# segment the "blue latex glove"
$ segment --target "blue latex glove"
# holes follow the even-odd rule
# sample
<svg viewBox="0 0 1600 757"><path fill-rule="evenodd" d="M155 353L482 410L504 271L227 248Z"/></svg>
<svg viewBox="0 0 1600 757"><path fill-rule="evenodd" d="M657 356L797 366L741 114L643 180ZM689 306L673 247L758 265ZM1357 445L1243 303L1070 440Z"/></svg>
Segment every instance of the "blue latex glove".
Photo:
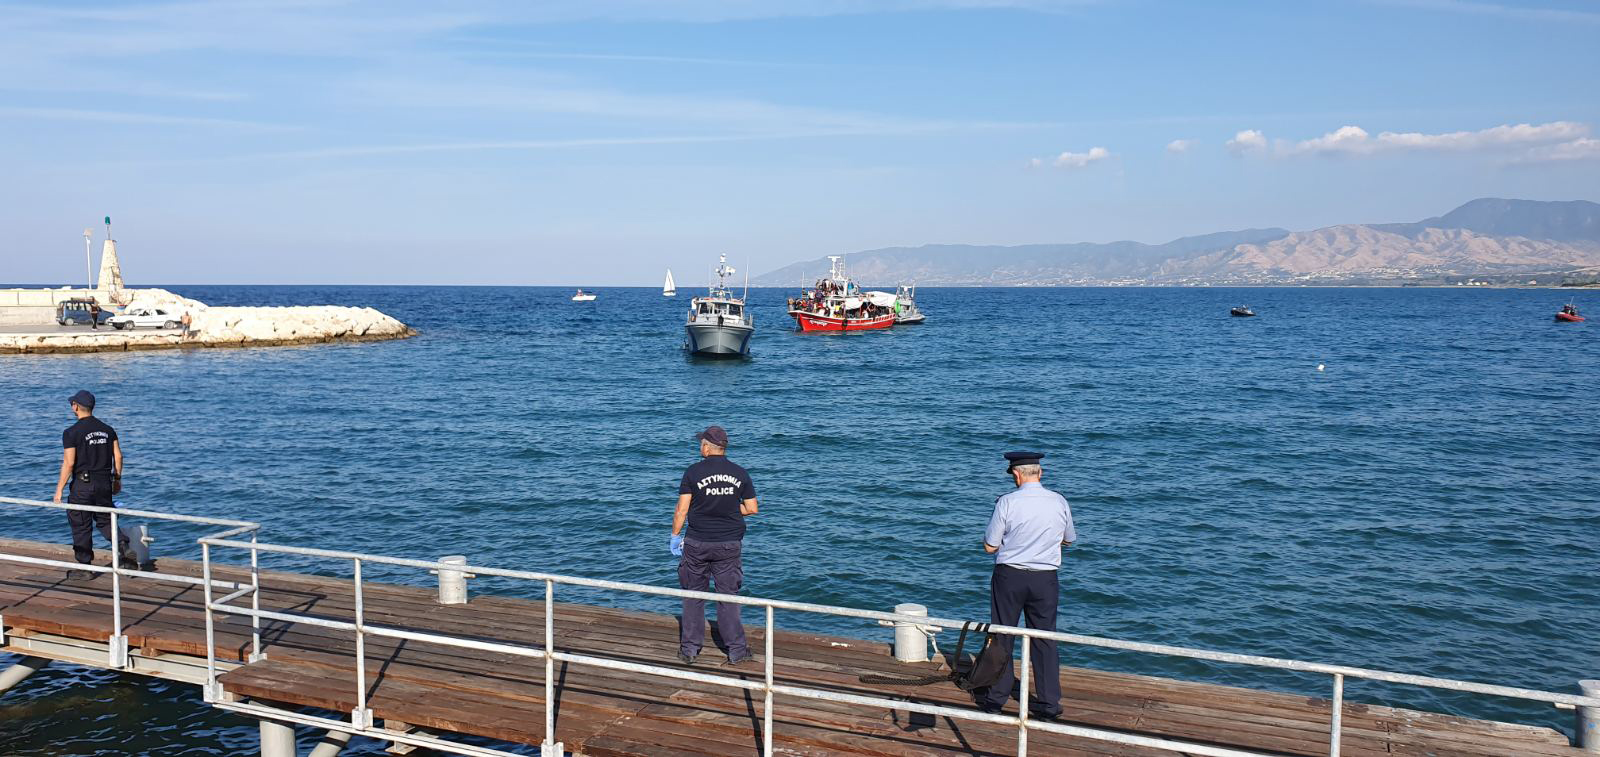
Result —
<svg viewBox="0 0 1600 757"><path fill-rule="evenodd" d="M681 557L683 553L684 536L680 535L674 535L670 537L669 548L672 555Z"/></svg>

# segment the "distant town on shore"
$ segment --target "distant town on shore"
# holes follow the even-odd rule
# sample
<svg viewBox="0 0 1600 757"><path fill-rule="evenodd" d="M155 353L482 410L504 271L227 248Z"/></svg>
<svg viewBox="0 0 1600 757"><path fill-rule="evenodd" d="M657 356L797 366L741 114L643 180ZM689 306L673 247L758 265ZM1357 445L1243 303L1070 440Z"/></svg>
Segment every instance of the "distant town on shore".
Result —
<svg viewBox="0 0 1600 757"><path fill-rule="evenodd" d="M1443 215L1412 223L1352 224L1298 232L1280 228L1248 229L1181 238L1160 245L1135 242L1041 244L1013 246L931 245L870 250L847 255L850 275L867 285L914 281L923 286L1210 286L1243 285L1370 286L1600 286L1600 204L1583 200L1558 202L1485 198L1467 203ZM826 257L790 265L751 280L753 285L792 286L828 268Z"/></svg>

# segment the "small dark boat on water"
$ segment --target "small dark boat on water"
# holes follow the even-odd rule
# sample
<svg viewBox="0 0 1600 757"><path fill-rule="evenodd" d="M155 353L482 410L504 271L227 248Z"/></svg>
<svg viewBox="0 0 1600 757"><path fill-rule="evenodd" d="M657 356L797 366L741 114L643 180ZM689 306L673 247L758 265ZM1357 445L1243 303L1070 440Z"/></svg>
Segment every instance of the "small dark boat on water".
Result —
<svg viewBox="0 0 1600 757"><path fill-rule="evenodd" d="M1585 318L1581 316L1573 303L1562 306L1564 307L1555 315L1556 322L1583 322Z"/></svg>
<svg viewBox="0 0 1600 757"><path fill-rule="evenodd" d="M1253 317L1257 314L1248 306L1240 306L1231 308L1230 315L1234 317Z"/></svg>

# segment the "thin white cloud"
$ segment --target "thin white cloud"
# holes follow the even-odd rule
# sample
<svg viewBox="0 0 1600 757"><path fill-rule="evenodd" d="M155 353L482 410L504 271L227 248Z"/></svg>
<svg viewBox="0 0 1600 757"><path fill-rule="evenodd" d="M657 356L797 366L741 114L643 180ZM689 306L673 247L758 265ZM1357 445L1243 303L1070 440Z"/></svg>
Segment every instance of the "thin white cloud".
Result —
<svg viewBox="0 0 1600 757"><path fill-rule="evenodd" d="M126 112L34 107L0 107L0 114L24 118L147 125L170 125L215 127L257 131L283 131L298 130L297 126L228 119Z"/></svg>
<svg viewBox="0 0 1600 757"><path fill-rule="evenodd" d="M1109 159L1113 156L1106 147L1096 146L1085 152L1078 152L1064 151L1049 161L1052 166L1066 170L1074 170L1084 168L1094 163ZM1031 166L1038 167L1044 165L1045 159L1035 158L1029 161Z"/></svg>
<svg viewBox="0 0 1600 757"><path fill-rule="evenodd" d="M1383 132L1374 137L1362 127L1347 125L1321 136L1289 145L1280 144L1280 153L1287 155L1304 154L1330 154L1363 155L1396 151L1448 151L1463 152L1512 149L1580 139L1587 136L1590 130L1587 124L1568 121L1557 121L1543 124L1507 124L1476 131L1462 131L1434 134L1415 132Z"/></svg>
<svg viewBox="0 0 1600 757"><path fill-rule="evenodd" d="M1517 20L1568 23L1600 24L1600 12L1508 4L1470 0L1379 0L1383 5L1400 6L1454 13L1515 19Z"/></svg>
<svg viewBox="0 0 1600 757"><path fill-rule="evenodd" d="M1559 162L1583 160L1600 160L1600 139L1592 138L1584 138L1566 142L1532 148L1524 158L1532 162Z"/></svg>
<svg viewBox="0 0 1600 757"><path fill-rule="evenodd" d="M1191 139L1175 139L1166 144L1166 152L1175 154L1186 152L1197 144L1197 140Z"/></svg>
<svg viewBox="0 0 1600 757"><path fill-rule="evenodd" d="M822 130L696 135L640 136L635 137L476 141L397 144L346 145L321 148L235 155L218 158L208 158L168 162L187 163L295 159L312 160L410 154L505 151L538 151L618 147L708 144L828 138L858 136L879 136L883 131ZM1036 158L1031 164L1040 164Z"/></svg>
<svg viewBox="0 0 1600 757"><path fill-rule="evenodd" d="M1225 143L1226 148L1237 155L1261 150L1267 147L1267 140L1262 131L1256 130L1241 130L1236 133L1234 137Z"/></svg>

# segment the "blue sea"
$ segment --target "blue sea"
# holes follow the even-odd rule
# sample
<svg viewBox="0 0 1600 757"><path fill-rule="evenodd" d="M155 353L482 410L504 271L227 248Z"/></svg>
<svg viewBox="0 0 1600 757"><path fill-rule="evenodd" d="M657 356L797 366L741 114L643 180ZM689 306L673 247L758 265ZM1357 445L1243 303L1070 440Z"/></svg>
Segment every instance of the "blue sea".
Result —
<svg viewBox="0 0 1600 757"><path fill-rule="evenodd" d="M1046 483L1070 499L1081 540L1065 557L1060 628L1073 632L1566 691L1600 671L1600 438L1595 409L1600 323L1555 324L1551 317L1567 298L1600 315L1600 291L1456 289L922 289L926 325L855 334L797 334L783 314L784 289L751 291L758 327L750 360L694 360L682 353L684 297L666 301L655 289L602 289L597 303L576 304L562 288L171 286L210 304L374 306L421 330L412 340L352 345L0 357L0 495L49 499L71 392L86 387L101 397L98 414L118 428L127 458L126 505L261 521L265 541L425 558L464 553L475 563L675 586L675 563L666 546L678 476L696 457L692 432L714 422L729 429L732 459L751 469L763 506L745 541L747 593L878 610L917 601L941 617L985 617L990 563L978 546L995 497L1009 489L1002 452L1020 447L1045 451ZM255 755L254 723L205 709L195 688L57 665L0 698L0 755ZM1065 663L1328 695L1327 678L1067 647ZM1545 705L1351 681L1350 698L1570 729L1571 714ZM0 536L67 541L61 513L2 506ZM779 614L780 625L885 640L886 630L863 622ZM564 598L671 612L671 603L626 595L568 592ZM193 557L193 531L158 524L158 553ZM346 575L349 566L281 557L267 567ZM479 578L472 591L535 595L537 587ZM429 585L428 574L386 572L378 579ZM1237 304L1254 305L1259 318L1229 318ZM370 742L350 753L381 754Z"/></svg>

